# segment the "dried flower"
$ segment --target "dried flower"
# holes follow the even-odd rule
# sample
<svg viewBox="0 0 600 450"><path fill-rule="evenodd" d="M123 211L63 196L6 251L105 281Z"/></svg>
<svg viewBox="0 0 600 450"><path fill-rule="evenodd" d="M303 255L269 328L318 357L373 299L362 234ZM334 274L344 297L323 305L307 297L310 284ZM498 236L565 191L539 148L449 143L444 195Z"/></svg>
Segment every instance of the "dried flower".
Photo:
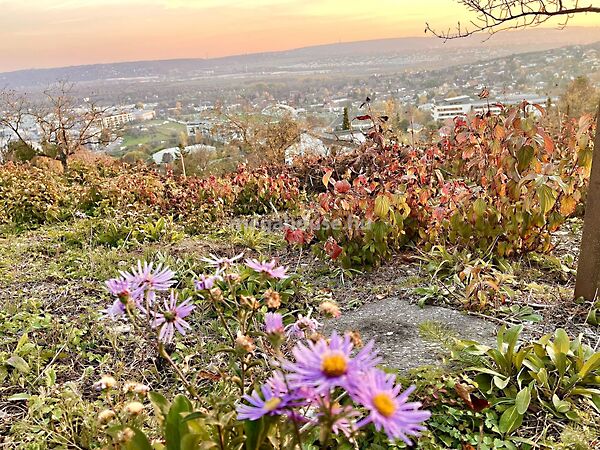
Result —
<svg viewBox="0 0 600 450"><path fill-rule="evenodd" d="M141 383L135 382L126 382L123 387L123 391L126 393L130 393L132 392L138 394L145 395L149 392L150 388L146 385Z"/></svg>
<svg viewBox="0 0 600 450"><path fill-rule="evenodd" d="M135 432L130 428L125 428L117 434L117 441L120 443L126 443L130 441L135 436Z"/></svg>
<svg viewBox="0 0 600 450"><path fill-rule="evenodd" d="M348 333L355 348L362 348L364 345L362 338L359 331L353 330L355 331L351 331Z"/></svg>
<svg viewBox="0 0 600 450"><path fill-rule="evenodd" d="M272 290L274 289L269 289L264 293L264 297L266 301L268 308L272 309L276 309L280 307L281 305L281 297L279 293L279 292Z"/></svg>
<svg viewBox="0 0 600 450"><path fill-rule="evenodd" d="M124 407L124 412L130 415L134 415L134 416L138 415L144 410L144 406L141 402L134 401L129 403Z"/></svg>
<svg viewBox="0 0 600 450"><path fill-rule="evenodd" d="M242 304L250 309L254 310L258 310L260 307L260 302L253 296L247 296L243 295L242 294L241 299Z"/></svg>
<svg viewBox="0 0 600 450"><path fill-rule="evenodd" d="M255 347L253 339L248 336L244 335L239 331L238 332L235 341L236 350L247 353L250 353L254 351L256 347Z"/></svg>
<svg viewBox="0 0 600 450"><path fill-rule="evenodd" d="M94 383L93 388L97 390L104 390L113 388L117 383L114 377L113 377L109 375L103 375L98 382Z"/></svg>
<svg viewBox="0 0 600 450"><path fill-rule="evenodd" d="M223 294L221 289L217 287L213 287L215 288L210 289L209 293L210 299L216 302L219 302L223 300Z"/></svg>
<svg viewBox="0 0 600 450"><path fill-rule="evenodd" d="M108 409L101 411L98 415L97 419L99 424L103 425L109 423L112 419L116 417L116 413L112 410L111 409Z"/></svg>
<svg viewBox="0 0 600 450"><path fill-rule="evenodd" d="M327 300L327 301L322 302L319 307L319 311L324 314L328 315L332 317L337 318L341 316L341 312L338 305L336 303Z"/></svg>
<svg viewBox="0 0 600 450"><path fill-rule="evenodd" d="M321 327L321 323L314 319L309 316L304 316L300 314L296 322L292 324L287 327L287 335L301 339L311 335L317 331Z"/></svg>

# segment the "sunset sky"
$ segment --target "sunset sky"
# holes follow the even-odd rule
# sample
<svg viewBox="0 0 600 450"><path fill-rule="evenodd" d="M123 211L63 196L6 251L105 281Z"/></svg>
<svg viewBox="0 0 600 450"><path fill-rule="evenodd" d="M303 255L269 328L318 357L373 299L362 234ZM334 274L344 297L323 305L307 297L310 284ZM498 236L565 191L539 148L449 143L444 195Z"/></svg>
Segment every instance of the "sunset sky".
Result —
<svg viewBox="0 0 600 450"><path fill-rule="evenodd" d="M423 35L425 22L445 28L466 17L464 9L452 0L154 0L0 0L0 71L106 62L195 57L213 57L293 48L334 42ZM574 19L572 25L591 25L600 22L597 15Z"/></svg>

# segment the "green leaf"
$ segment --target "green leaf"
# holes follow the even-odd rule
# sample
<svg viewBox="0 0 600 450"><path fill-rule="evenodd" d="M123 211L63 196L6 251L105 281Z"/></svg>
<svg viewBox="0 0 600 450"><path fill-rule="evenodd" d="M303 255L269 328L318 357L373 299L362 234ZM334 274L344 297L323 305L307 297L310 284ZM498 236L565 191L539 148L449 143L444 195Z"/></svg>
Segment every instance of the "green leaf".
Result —
<svg viewBox="0 0 600 450"><path fill-rule="evenodd" d="M506 410L502 415L499 422L499 429L502 433L507 434L513 431L519 427L522 423L523 419L523 415L518 412L516 405L513 405Z"/></svg>
<svg viewBox="0 0 600 450"><path fill-rule="evenodd" d="M487 204L486 201L481 198L478 198L473 204L473 209L477 217L482 217L485 212L487 208Z"/></svg>
<svg viewBox="0 0 600 450"><path fill-rule="evenodd" d="M515 400L515 404L518 414L525 414L529 406L531 399L531 395L529 387L524 387L517 395Z"/></svg>
<svg viewBox="0 0 600 450"><path fill-rule="evenodd" d="M543 184L537 188L537 193L541 210L543 215L546 215L553 207L556 201L557 195L555 191L547 185Z"/></svg>
<svg viewBox="0 0 600 450"><path fill-rule="evenodd" d="M555 394L552 397L552 401L553 405L557 412L561 413L565 413L566 412L570 409L571 405L569 402L562 400Z"/></svg>
<svg viewBox="0 0 600 450"><path fill-rule="evenodd" d="M55 385L57 376L56 373L55 368L51 367L46 370L45 374L46 386L51 387Z"/></svg>
<svg viewBox="0 0 600 450"><path fill-rule="evenodd" d="M21 357L19 356L13 355L7 360L6 360L5 364L14 368L20 372L24 374L28 373L30 370L30 368L26 361Z"/></svg>
<svg viewBox="0 0 600 450"><path fill-rule="evenodd" d="M265 423L264 417L254 421L248 420L244 421L244 428L246 436L245 447L246 450L258 450L262 444L266 436Z"/></svg>
<svg viewBox="0 0 600 450"><path fill-rule="evenodd" d="M534 154L534 149L531 145L526 145L517 150L517 160L518 162L517 169L520 173L527 168L528 168L533 158Z"/></svg>
<svg viewBox="0 0 600 450"><path fill-rule="evenodd" d="M184 435L187 434L187 426L182 421L182 413L191 412L192 410L192 406L189 400L183 395L177 395L173 401L166 417L165 428L165 438L168 450L181 450L181 441Z"/></svg>
<svg viewBox="0 0 600 450"><path fill-rule="evenodd" d="M583 378L587 376L591 372L595 370L600 367L600 352L597 352L588 359L583 366L579 372L579 377Z"/></svg>
<svg viewBox="0 0 600 450"><path fill-rule="evenodd" d="M138 429L134 427L128 427L133 430L134 434L133 438L124 444L123 448L127 450L154 450L148 439L144 433Z"/></svg>
<svg viewBox="0 0 600 450"><path fill-rule="evenodd" d="M494 384L500 389L504 389L509 383L510 382L510 378L508 377L502 377L494 376L493 379Z"/></svg>
<svg viewBox="0 0 600 450"><path fill-rule="evenodd" d="M150 392L148 395L150 401L153 407L156 416L160 425L163 426L169 411L170 404L166 398L162 394L155 392Z"/></svg>
<svg viewBox="0 0 600 450"><path fill-rule="evenodd" d="M31 395L27 393L18 393L10 396L7 400L10 401L18 401L29 400L31 397Z"/></svg>
<svg viewBox="0 0 600 450"><path fill-rule="evenodd" d="M570 346L570 341L568 336L565 330L561 328L558 328L555 333L554 346L556 350L562 353L568 353Z"/></svg>

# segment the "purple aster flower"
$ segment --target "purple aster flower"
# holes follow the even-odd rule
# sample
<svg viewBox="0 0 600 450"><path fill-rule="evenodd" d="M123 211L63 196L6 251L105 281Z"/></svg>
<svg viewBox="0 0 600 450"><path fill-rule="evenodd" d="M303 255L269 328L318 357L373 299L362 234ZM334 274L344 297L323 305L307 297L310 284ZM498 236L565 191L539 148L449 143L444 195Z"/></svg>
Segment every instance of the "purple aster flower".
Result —
<svg viewBox="0 0 600 450"><path fill-rule="evenodd" d="M283 334L284 332L283 318L281 314L268 312L265 316L265 332L268 334Z"/></svg>
<svg viewBox="0 0 600 450"><path fill-rule="evenodd" d="M297 337L295 338L301 339L316 332L322 325L322 324L315 319L311 318L308 316L305 317L301 314L299 314L298 319L292 324L287 326L287 332L288 336Z"/></svg>
<svg viewBox="0 0 600 450"><path fill-rule="evenodd" d="M419 432L426 428L421 424L430 417L431 412L419 409L422 403L416 402L407 402L408 396L415 390L414 386L401 393L401 386L397 384L395 375L386 373L378 369L372 369L359 380L357 380L351 396L369 411L369 415L358 422L356 426L361 427L371 422L379 432L382 428L390 439L401 439L411 446L411 442L408 436L419 436Z"/></svg>
<svg viewBox="0 0 600 450"><path fill-rule="evenodd" d="M331 412L334 417L334 420L331 426L332 433L338 434L343 433L346 437L350 437L357 428L356 423L356 418L361 414L351 406L342 406L334 404L331 408Z"/></svg>
<svg viewBox="0 0 600 450"><path fill-rule="evenodd" d="M255 259L246 259L245 264L250 268L259 273L263 273L267 274L270 278L284 279L289 277L286 274L287 268L282 266L276 267L277 263L274 259L270 262L261 262Z"/></svg>
<svg viewBox="0 0 600 450"><path fill-rule="evenodd" d="M111 306L101 311L103 313L104 313L114 320L114 319L125 314L125 303L123 303L120 299L116 299Z"/></svg>
<svg viewBox="0 0 600 450"><path fill-rule="evenodd" d="M106 281L105 283L110 293L114 296L121 298L126 298L131 295L129 283L123 278L115 278Z"/></svg>
<svg viewBox="0 0 600 450"><path fill-rule="evenodd" d="M243 253L241 253L231 258L222 257L220 258L213 254L210 254L208 258L202 258L200 259L208 264L208 265L216 267L220 269L225 268L231 267L236 261L243 257Z"/></svg>
<svg viewBox="0 0 600 450"><path fill-rule="evenodd" d="M154 314L154 319L152 322L152 327L161 327L159 334L159 340L169 344L173 339L175 329L182 335L186 335L186 330L192 327L183 319L191 313L195 306L190 304L191 299L187 299L179 304L177 294L172 290L169 300L165 299L164 304L164 311Z"/></svg>
<svg viewBox="0 0 600 450"><path fill-rule="evenodd" d="M298 401L300 396L296 393L288 391L288 386L283 375L279 372L275 372L260 389L260 393L255 389L251 395L244 395L243 399L251 405L242 404L238 405L237 409L238 415L238 420L257 420L266 415L281 415L291 408L299 406L301 403Z"/></svg>
<svg viewBox="0 0 600 450"><path fill-rule="evenodd" d="M351 355L353 347L351 338L348 334L343 337L334 332L328 343L324 338L315 343L308 340L308 346L298 342L292 351L296 362L284 361L282 366L290 372L288 379L292 387L306 386L315 388L318 393L324 393L337 386L347 389L353 385L353 379L362 377L365 372L375 367L381 360L373 348L374 342L370 342L354 356Z"/></svg>
<svg viewBox="0 0 600 450"><path fill-rule="evenodd" d="M155 267L153 263L148 264L147 262L142 263L138 259L137 267L132 267L130 272L120 272L123 278L129 285L132 292L132 296L137 300L142 298L147 291L148 293L148 300L153 303L156 291L166 291L175 283L174 276L174 272L160 264Z"/></svg>
<svg viewBox="0 0 600 450"><path fill-rule="evenodd" d="M194 281L195 288L198 290L208 290L212 289L217 281L220 281L224 279L220 275L216 274L217 275L201 275L199 280Z"/></svg>

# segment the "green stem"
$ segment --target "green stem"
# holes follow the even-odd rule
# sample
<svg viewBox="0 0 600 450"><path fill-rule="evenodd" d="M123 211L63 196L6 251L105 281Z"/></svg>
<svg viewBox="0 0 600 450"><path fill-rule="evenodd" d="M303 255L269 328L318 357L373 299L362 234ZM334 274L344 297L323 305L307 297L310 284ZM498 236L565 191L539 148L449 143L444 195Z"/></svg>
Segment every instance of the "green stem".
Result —
<svg viewBox="0 0 600 450"><path fill-rule="evenodd" d="M164 346L162 342L159 342L158 347L159 345L159 353L171 366L180 380L184 385L184 386L190 395L200 401L202 401L195 389L187 379L183 373L180 369L175 363L170 356L166 351Z"/></svg>

